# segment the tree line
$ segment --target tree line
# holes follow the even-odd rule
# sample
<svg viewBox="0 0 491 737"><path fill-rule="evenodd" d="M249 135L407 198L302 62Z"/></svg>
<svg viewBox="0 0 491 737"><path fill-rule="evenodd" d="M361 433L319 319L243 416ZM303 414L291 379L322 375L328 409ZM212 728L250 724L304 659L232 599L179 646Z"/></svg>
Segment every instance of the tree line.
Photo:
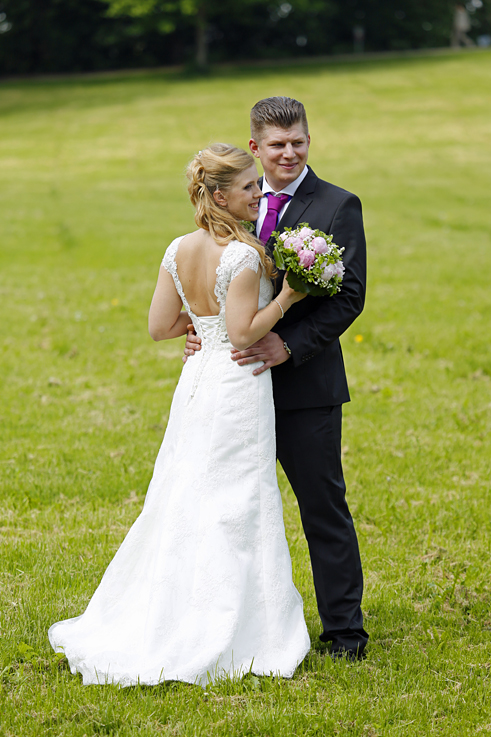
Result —
<svg viewBox="0 0 491 737"><path fill-rule="evenodd" d="M0 74L23 74L77 72L184 64L204 68L210 64L231 61L313 56L355 52L403 50L449 46L456 3L446 0L121 0L0 0ZM472 24L470 37L489 38L491 26L490 0L470 0L466 6Z"/></svg>

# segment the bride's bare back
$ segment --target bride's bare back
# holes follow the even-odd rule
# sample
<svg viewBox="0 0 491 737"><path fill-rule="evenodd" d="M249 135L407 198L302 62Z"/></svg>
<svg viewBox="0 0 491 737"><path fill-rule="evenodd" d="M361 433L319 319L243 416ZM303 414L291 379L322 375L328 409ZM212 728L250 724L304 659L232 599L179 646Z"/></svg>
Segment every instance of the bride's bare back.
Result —
<svg viewBox="0 0 491 737"><path fill-rule="evenodd" d="M179 279L189 306L196 316L205 316L218 315L220 308L214 292L216 280L216 271L223 253L224 247L217 244L206 231L199 230L184 237L180 244L176 257L176 262Z"/></svg>
<svg viewBox="0 0 491 737"><path fill-rule="evenodd" d="M294 292L285 279L281 292L274 301L262 309L258 308L261 267L257 269L245 268L233 278L227 290L226 303L226 327L229 338L236 349L243 350L266 335L290 306L307 295ZM216 272L225 248L217 244L207 232L199 230L182 238L175 256L175 262L179 282L190 310L197 317L217 316L221 311L214 292L217 278ZM172 276L162 264L149 313L149 332L154 340L164 340L184 335L191 320L187 312L182 310L183 305Z"/></svg>

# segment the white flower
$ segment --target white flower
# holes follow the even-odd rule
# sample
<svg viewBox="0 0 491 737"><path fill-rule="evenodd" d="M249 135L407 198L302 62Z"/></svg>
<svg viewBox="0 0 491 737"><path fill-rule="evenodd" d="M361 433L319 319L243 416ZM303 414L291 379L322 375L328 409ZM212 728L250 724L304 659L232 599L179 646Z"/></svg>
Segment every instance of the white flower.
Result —
<svg viewBox="0 0 491 737"><path fill-rule="evenodd" d="M338 277L343 278L345 272L345 268L342 262L341 261L337 261L334 265L335 272Z"/></svg>
<svg viewBox="0 0 491 737"><path fill-rule="evenodd" d="M327 264L324 268L322 275L322 278L327 282L333 277L336 272L334 264Z"/></svg>

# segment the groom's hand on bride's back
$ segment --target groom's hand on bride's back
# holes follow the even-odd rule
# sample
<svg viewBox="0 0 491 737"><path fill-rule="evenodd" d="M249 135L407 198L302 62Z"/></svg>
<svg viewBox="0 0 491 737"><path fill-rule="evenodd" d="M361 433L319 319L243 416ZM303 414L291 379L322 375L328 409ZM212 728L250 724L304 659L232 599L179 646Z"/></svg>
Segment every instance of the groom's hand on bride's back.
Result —
<svg viewBox="0 0 491 737"><path fill-rule="evenodd" d="M258 362L263 360L264 364L253 371L253 375L258 375L270 368L286 361L290 357L288 353L285 349L283 340L275 333L269 332L266 336L245 350L239 351L234 348L231 352L231 359L241 365L245 365ZM188 357L194 355L195 351L201 350L201 339L195 334L193 324L187 326L188 330L184 352L183 361L185 363Z"/></svg>
<svg viewBox="0 0 491 737"><path fill-rule="evenodd" d="M187 335L183 358L182 359L185 364L187 357L194 355L195 351L201 350L201 339L196 334L194 330L194 326L190 323L187 327Z"/></svg>
<svg viewBox="0 0 491 737"><path fill-rule="evenodd" d="M253 371L253 375L258 375L270 368L284 362L291 357L284 347L284 342L279 335L273 332L269 332L261 339L243 351L232 349L232 360L238 362L239 365L244 365L262 361L265 363Z"/></svg>

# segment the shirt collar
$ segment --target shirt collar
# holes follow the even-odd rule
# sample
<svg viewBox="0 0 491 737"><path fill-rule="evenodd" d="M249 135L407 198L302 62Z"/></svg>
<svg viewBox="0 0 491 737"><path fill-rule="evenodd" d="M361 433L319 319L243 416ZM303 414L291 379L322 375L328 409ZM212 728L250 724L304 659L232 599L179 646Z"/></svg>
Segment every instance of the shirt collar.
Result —
<svg viewBox="0 0 491 737"><path fill-rule="evenodd" d="M286 194L292 197L294 196L298 188L307 175L308 173L308 168L306 165L303 170L299 176L292 182L279 192L275 192L272 187L268 183L264 174L263 178L262 189L264 195L270 192L274 192L277 194Z"/></svg>

